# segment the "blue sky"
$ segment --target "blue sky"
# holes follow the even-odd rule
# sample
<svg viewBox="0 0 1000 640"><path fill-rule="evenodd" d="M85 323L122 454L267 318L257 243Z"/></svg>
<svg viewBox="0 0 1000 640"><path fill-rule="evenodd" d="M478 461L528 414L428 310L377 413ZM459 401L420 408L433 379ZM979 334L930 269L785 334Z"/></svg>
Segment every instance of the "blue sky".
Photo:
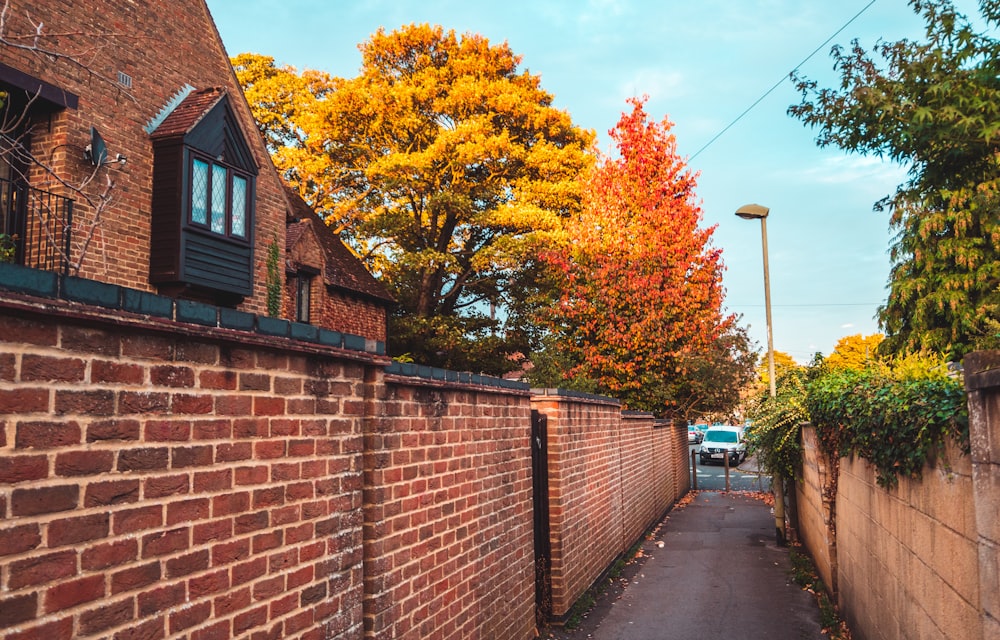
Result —
<svg viewBox="0 0 1000 640"><path fill-rule="evenodd" d="M828 356L841 336L876 333L875 309L884 301L889 270L887 214L872 211L874 202L892 193L905 176L904 169L873 158L848 155L837 149L818 149L814 133L785 113L800 98L786 75L853 18L847 27L799 68L826 87L836 81L828 51L833 44L849 45L855 37L868 49L880 38L921 37L923 25L905 0L588 0L508 0L504 2L453 0L207 0L229 55L250 51L273 56L279 64L323 70L340 77L357 76L361 58L357 47L381 26L389 30L410 23L439 24L458 33L476 32L497 43L507 41L526 69L541 76L542 85L579 126L595 130L607 152L607 131L615 125L630 96L649 95L646 111L655 119L670 118L681 154L700 175L698 191L706 225L717 225L713 243L724 251L727 310L741 315L761 350L767 348L760 224L736 218L734 211L743 204L758 203L771 209L767 223L774 347L805 363L818 351ZM702 148L780 81L779 85L718 139ZM975 0L960 0L955 4L968 15L975 15Z"/></svg>

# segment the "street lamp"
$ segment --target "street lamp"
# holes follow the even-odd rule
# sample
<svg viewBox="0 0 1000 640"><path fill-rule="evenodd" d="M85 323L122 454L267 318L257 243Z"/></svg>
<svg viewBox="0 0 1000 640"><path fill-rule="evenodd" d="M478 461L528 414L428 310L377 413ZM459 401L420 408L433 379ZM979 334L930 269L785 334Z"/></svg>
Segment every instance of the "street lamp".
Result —
<svg viewBox="0 0 1000 640"><path fill-rule="evenodd" d="M741 218L749 220L759 219L761 223L763 258L766 323L768 346L768 370L770 393L772 399L776 395L771 311L769 284L768 255L767 242L766 219L770 210L766 207L755 204L748 204L737 209L736 215Z"/></svg>
<svg viewBox="0 0 1000 640"><path fill-rule="evenodd" d="M768 347L768 369L770 397L775 399L776 393L771 308L770 300L766 219L769 213L769 208L756 204L748 204L737 209L736 215L741 218L749 220L759 219L761 223L766 319ZM772 481L775 503L774 511L777 545L782 546L786 543L785 528L783 478L777 470L772 470L773 477Z"/></svg>

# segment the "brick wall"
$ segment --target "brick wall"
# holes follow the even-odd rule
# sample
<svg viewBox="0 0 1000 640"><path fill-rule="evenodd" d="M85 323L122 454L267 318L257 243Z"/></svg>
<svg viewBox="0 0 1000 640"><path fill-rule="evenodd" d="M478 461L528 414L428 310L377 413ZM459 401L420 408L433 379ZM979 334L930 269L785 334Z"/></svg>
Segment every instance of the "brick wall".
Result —
<svg viewBox="0 0 1000 640"><path fill-rule="evenodd" d="M404 639L532 638L535 626L530 417L529 392L460 389L451 384L391 376L374 400L365 440L365 502L366 558L377 559L365 566L366 595L371 605L364 618L369 637Z"/></svg>
<svg viewBox="0 0 1000 640"><path fill-rule="evenodd" d="M249 334L236 341L205 337L209 330L137 321L88 322L23 311L0 313L0 532L0 635L10 640L26 638L300 638L361 637L362 627L362 423L365 364L289 348L287 339L278 350Z"/></svg>
<svg viewBox="0 0 1000 640"><path fill-rule="evenodd" d="M556 618L564 617L573 605L615 560L629 549L650 526L654 525L672 504L690 488L685 460L687 451L686 431L671 424L657 425L649 415L627 414L623 417L619 402L609 399L577 396L555 392L536 396L533 407L547 416L549 500L550 506L552 615Z"/></svg>
<svg viewBox="0 0 1000 640"><path fill-rule="evenodd" d="M529 639L535 636L535 585L531 435L532 408L549 414L549 465L553 560L552 585L560 615L687 489L686 436L680 428L658 425L646 414L622 414L616 401L532 394L521 384L412 365L390 364L380 351L350 350L348 342L295 339L296 328L269 335L273 319L257 318L258 331L242 330L242 315L215 326L203 316L218 309L176 304L176 319L155 295L140 300L156 315L39 296L49 281L42 277L31 294L5 292L0 298L0 636L8 640L82 638L435 638ZM90 295L126 297L129 292L91 282ZM8 267L0 276L32 271Z"/></svg>

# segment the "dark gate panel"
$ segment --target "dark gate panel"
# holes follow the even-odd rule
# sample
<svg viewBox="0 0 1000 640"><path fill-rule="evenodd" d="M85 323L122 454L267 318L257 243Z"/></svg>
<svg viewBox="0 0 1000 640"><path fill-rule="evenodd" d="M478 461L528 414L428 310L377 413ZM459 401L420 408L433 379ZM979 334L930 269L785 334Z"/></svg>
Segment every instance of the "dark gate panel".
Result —
<svg viewBox="0 0 1000 640"><path fill-rule="evenodd" d="M551 549L549 509L547 453L547 416L533 409L531 413L532 431L532 465L533 487L534 537L534 551L536 575L536 612L540 622L546 622L552 613L551 584Z"/></svg>

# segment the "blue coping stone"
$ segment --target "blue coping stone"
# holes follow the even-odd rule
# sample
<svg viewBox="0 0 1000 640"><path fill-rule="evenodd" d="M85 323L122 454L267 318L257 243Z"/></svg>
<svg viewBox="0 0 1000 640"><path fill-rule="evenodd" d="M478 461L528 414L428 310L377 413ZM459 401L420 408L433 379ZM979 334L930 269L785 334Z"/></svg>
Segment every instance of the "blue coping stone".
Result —
<svg viewBox="0 0 1000 640"><path fill-rule="evenodd" d="M416 376L418 373L418 366L414 363L401 363L402 367L402 371L404 375L411 376Z"/></svg>
<svg viewBox="0 0 1000 640"><path fill-rule="evenodd" d="M471 379L471 383L474 384L484 384L483 376L480 374L472 374Z"/></svg>
<svg viewBox="0 0 1000 640"><path fill-rule="evenodd" d="M312 342L318 342L319 338L319 331L317 327L305 323L295 322L290 325L292 338L298 340Z"/></svg>
<svg viewBox="0 0 1000 640"><path fill-rule="evenodd" d="M176 320L180 322L187 322L207 326L217 326L218 322L219 309L215 306L188 300L177 300L175 305L176 309Z"/></svg>
<svg viewBox="0 0 1000 640"><path fill-rule="evenodd" d="M343 335L339 332L326 329L320 328L318 338L319 343L329 346L337 347L341 347L343 343Z"/></svg>
<svg viewBox="0 0 1000 640"><path fill-rule="evenodd" d="M343 334L344 344L344 348L357 351L365 351L366 344L366 340L362 337L350 334Z"/></svg>
<svg viewBox="0 0 1000 640"><path fill-rule="evenodd" d="M287 337L289 334L289 327L291 323L287 320L263 316L257 316L257 326L258 332L266 335Z"/></svg>
<svg viewBox="0 0 1000 640"><path fill-rule="evenodd" d="M253 331L256 318L255 314L241 311L229 308L219 308L219 326L227 328L246 331Z"/></svg>
<svg viewBox="0 0 1000 640"><path fill-rule="evenodd" d="M108 308L116 309L120 307L121 287L110 284L73 276L65 276L62 282L62 294L65 299Z"/></svg>
<svg viewBox="0 0 1000 640"><path fill-rule="evenodd" d="M385 342L380 341L376 341L375 346L375 353L378 355L386 355L386 346Z"/></svg>
<svg viewBox="0 0 1000 640"><path fill-rule="evenodd" d="M459 372L458 377L459 382L468 384L472 382L472 378L473 374L470 372Z"/></svg>
<svg viewBox="0 0 1000 640"><path fill-rule="evenodd" d="M384 369L385 373L389 374L398 375L403 375L403 368L402 363L395 361L391 361Z"/></svg>
<svg viewBox="0 0 1000 640"><path fill-rule="evenodd" d="M58 277L56 273L8 263L0 263L0 288L19 292L53 298L58 294Z"/></svg>
<svg viewBox="0 0 1000 640"><path fill-rule="evenodd" d="M431 371L431 375L432 379L439 380L445 380L447 376L447 372L445 369L434 367L432 367Z"/></svg>
<svg viewBox="0 0 1000 640"><path fill-rule="evenodd" d="M432 367L425 365L417 365L417 374L419 377L431 379L433 375Z"/></svg>
<svg viewBox="0 0 1000 640"><path fill-rule="evenodd" d="M459 376L458 372L449 370L446 373L446 380L450 382L456 382L459 380Z"/></svg>
<svg viewBox="0 0 1000 640"><path fill-rule="evenodd" d="M172 318L174 301L172 298L138 290L125 288L122 292L122 298L121 305L123 310L141 314L166 318Z"/></svg>

